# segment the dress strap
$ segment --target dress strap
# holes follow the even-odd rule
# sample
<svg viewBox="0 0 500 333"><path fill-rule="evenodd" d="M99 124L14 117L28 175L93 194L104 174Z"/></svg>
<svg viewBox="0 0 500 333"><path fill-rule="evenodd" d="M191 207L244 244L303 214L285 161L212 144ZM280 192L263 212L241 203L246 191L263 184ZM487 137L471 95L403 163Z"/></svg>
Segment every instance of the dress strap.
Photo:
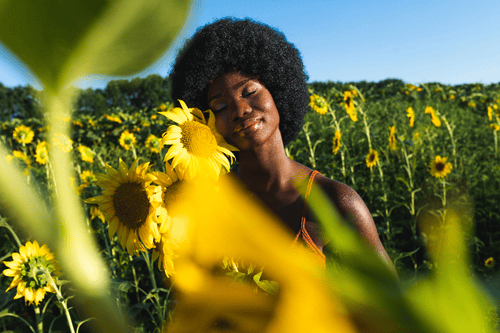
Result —
<svg viewBox="0 0 500 333"><path fill-rule="evenodd" d="M310 175L306 191L304 198L304 204L302 214L300 230L296 236L294 243L296 243L300 237L302 237L310 249L318 255L319 255L323 262L327 259L326 258L319 248L316 245L310 236L305 226L306 219L308 206L307 203L314 181L314 179L317 174L321 174L318 170L313 170Z"/></svg>

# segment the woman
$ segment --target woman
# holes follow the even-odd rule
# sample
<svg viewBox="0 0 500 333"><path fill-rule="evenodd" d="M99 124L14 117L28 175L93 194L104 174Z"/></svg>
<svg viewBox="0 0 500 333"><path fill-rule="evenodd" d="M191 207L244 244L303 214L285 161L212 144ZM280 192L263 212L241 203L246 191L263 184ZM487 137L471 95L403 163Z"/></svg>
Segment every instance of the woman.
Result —
<svg viewBox="0 0 500 333"><path fill-rule="evenodd" d="M296 241L302 241L324 262L323 248L326 241L321 234L319 226L312 215L307 213L307 206L294 185L299 182L315 183L327 194L342 215L352 223L366 242L394 268L379 238L372 216L360 196L348 186L323 176L310 168L292 160L286 156L284 147L297 136L300 131L309 100L307 89L307 76L298 50L288 42L283 34L268 26L248 19L244 20L225 18L205 26L198 30L179 55L170 76L172 87L172 98L184 100L189 106L205 110L209 108L215 113L217 129L228 142L239 149L239 166L230 173L236 177L267 206L271 209L296 236Z"/></svg>

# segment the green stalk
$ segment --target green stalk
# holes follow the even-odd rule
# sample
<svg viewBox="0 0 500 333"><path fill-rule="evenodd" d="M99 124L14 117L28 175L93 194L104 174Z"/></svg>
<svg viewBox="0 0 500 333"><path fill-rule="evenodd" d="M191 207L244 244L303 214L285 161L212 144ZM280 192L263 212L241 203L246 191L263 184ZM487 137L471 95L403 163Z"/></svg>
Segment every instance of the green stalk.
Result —
<svg viewBox="0 0 500 333"><path fill-rule="evenodd" d="M137 276L136 271L134 265L130 265L132 266L132 271L134 279L135 289L137 300L137 302L140 302L139 291ZM131 263L133 259L131 255L129 255L129 259Z"/></svg>
<svg viewBox="0 0 500 333"><path fill-rule="evenodd" d="M165 173L166 171L165 162L163 161L164 157L162 150L163 152L163 147L160 147L159 152L160 161L160 165L162 165L163 172Z"/></svg>
<svg viewBox="0 0 500 333"><path fill-rule="evenodd" d="M345 161L344 150L341 150L341 154L342 166L342 173L344 178L344 182L346 178L346 174Z"/></svg>
<svg viewBox="0 0 500 333"><path fill-rule="evenodd" d="M71 317L67 305L67 301L62 295L60 290L53 279L49 272L45 271L44 272L48 282L54 290L55 290L58 301L63 307L71 333L75 333L75 331Z"/></svg>
<svg viewBox="0 0 500 333"><path fill-rule="evenodd" d="M106 165L102 158L101 158L100 154L96 154L97 159L98 159L101 164L103 168L105 168L105 164Z"/></svg>
<svg viewBox="0 0 500 333"><path fill-rule="evenodd" d="M494 156L497 157L498 145L497 131L495 129L494 131L494 139L495 149Z"/></svg>
<svg viewBox="0 0 500 333"><path fill-rule="evenodd" d="M411 198L410 213L413 217L415 214L414 194L415 192L413 190L413 181L412 177L411 166L409 160L408 155L406 151L406 148L403 148L404 155L406 163L406 170L408 175L409 181L409 186L411 193Z"/></svg>
<svg viewBox="0 0 500 333"><path fill-rule="evenodd" d="M112 254L110 246L107 237L108 239L108 232L105 227L103 221L101 221L101 232L103 236L108 254L109 257L112 258ZM113 278L116 278L116 273L115 268L116 267L112 266L112 274Z"/></svg>
<svg viewBox="0 0 500 333"><path fill-rule="evenodd" d="M7 221L7 218L4 218L0 219L0 227L2 226L8 229L13 236L19 248L22 246L22 243L21 243L19 238L15 232Z"/></svg>
<svg viewBox="0 0 500 333"><path fill-rule="evenodd" d="M446 207L446 189L445 180L443 177L442 181L443 189L443 197L442 201L443 205L443 208Z"/></svg>
<svg viewBox="0 0 500 333"><path fill-rule="evenodd" d="M39 306L35 305L34 307L35 315L36 315L37 329L38 333L43 333L43 322L42 317L41 315Z"/></svg>
<svg viewBox="0 0 500 333"><path fill-rule="evenodd" d="M153 287L153 289L157 289L157 286L154 274L153 263L150 261L149 254L146 250L144 253L143 251L144 258L146 262L150 277Z"/></svg>
<svg viewBox="0 0 500 333"><path fill-rule="evenodd" d="M304 133L305 133L308 144L309 150L311 155L309 159L310 159L311 165L313 169L316 169L315 156L315 152L311 143L310 136L309 138L308 128L310 123L307 123L304 127Z"/></svg>
<svg viewBox="0 0 500 333"><path fill-rule="evenodd" d="M131 142L131 146L134 159L134 160L137 159L137 156L134 144L132 143L134 142Z"/></svg>
<svg viewBox="0 0 500 333"><path fill-rule="evenodd" d="M362 111L361 107L359 107L358 111L362 114L363 118L364 125L365 129L365 133L367 137L369 146L369 149L373 148L372 147L370 135L370 130L367 121L365 113Z"/></svg>
<svg viewBox="0 0 500 333"><path fill-rule="evenodd" d="M450 125L445 116L439 114L442 118L444 121L446 125L451 138L453 149L453 155L457 154L456 153L456 148L454 139L453 134L453 130ZM456 165L455 166L456 168Z"/></svg>

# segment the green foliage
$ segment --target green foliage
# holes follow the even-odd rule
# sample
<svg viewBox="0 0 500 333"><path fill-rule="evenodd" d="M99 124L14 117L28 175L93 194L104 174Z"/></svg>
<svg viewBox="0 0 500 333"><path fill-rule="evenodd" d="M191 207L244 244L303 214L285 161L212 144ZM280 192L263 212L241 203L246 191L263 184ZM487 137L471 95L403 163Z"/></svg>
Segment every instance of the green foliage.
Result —
<svg viewBox="0 0 500 333"><path fill-rule="evenodd" d="M396 79L376 83L311 83L311 91L324 97L330 105L330 111L323 116L311 111L306 115L303 131L287 148L288 155L295 160L319 170L326 176L348 184L361 195L373 215L381 238L405 285L415 285L408 293L416 303L428 304L433 297L443 297L443 302L456 302L460 299L445 298L444 287L454 288L453 276L436 272L442 264L435 261L427 249L436 239L435 233L445 229L445 224L437 222L432 225L433 232L422 231L422 221L442 221L445 207L460 207L462 213L474 227L462 235L471 258L466 267L461 269L477 276L473 283L480 289L483 284L498 301L498 267L494 262L500 260L500 211L496 198L500 197L500 178L499 155L495 143L495 131L488 126L498 121L495 111L489 121L488 106L500 105L500 90L498 85L481 86L476 84L449 86L433 83L411 86ZM80 176L86 170L104 174L104 162L116 167L120 157L129 165L133 160L133 152L122 148L119 143L120 134L128 130L136 136L135 150L140 162L151 161L155 170L163 171L162 157L166 152L155 153L145 145L149 135L161 136L169 124L165 117L157 114L160 109L173 106L168 99L168 81L155 76L145 79L112 82L105 90L87 90L81 93L76 112L67 120L71 127L72 151L74 188L84 183ZM96 237L101 254L110 269L115 300L134 319L137 330L150 332L160 328L161 318L167 318L174 305L169 282L156 269L154 275L159 286L153 287L145 258L132 259L121 248L116 238L107 239L107 225L90 215L89 207L84 205L88 231ZM23 151L32 158L27 179L43 194L48 194L51 184L47 166L35 163L36 143L47 139L46 117L10 118L0 130L0 139L9 149ZM373 267L373 277L359 284L354 283L348 287L383 285L387 286L375 297L389 304L399 304L401 311L394 310L395 316L404 314L411 306L408 302L390 303L403 294L402 290L385 293L395 285L387 273ZM444 179L432 178L429 165L436 155L447 157L454 168ZM355 98L359 121L353 123L343 106L345 90L357 90L361 94ZM24 146L13 139L13 130L22 123L35 131L35 142ZM472 289L454 292L484 313L482 296ZM6 255L16 249L10 234L2 234L1 253ZM366 166L366 156L370 144L379 154L378 164L371 169ZM95 152L94 162L83 161L78 149L79 144L89 147ZM84 199L101 193L95 184L87 184L79 195ZM337 154L332 153L332 139L338 127L342 134L342 146ZM442 121L441 127L436 127L424 111L427 106L432 106ZM396 126L397 150L389 149L389 126ZM253 273L254 282L270 290L276 286ZM452 316L435 308L424 309L431 320L437 315ZM411 106L415 113L415 125L410 128L406 110ZM369 257L344 259L344 261L370 264ZM23 313L22 307L9 302L10 311L19 315ZM492 322L496 322L496 314L493 308L488 316ZM436 275L424 285L419 284L422 278ZM346 294L354 306L361 300ZM368 303L366 308L378 312L376 304ZM456 326L446 323L441 329L446 331ZM367 291L361 288L353 295L364 295ZM157 97L144 98L154 90ZM24 161L17 161L23 169L28 166ZM345 235L338 242L348 242L349 237ZM51 198L46 196L46 206L50 207ZM6 288L7 280L0 278L1 284ZM360 268L356 266L348 268L353 272ZM493 265L485 263L493 257Z"/></svg>

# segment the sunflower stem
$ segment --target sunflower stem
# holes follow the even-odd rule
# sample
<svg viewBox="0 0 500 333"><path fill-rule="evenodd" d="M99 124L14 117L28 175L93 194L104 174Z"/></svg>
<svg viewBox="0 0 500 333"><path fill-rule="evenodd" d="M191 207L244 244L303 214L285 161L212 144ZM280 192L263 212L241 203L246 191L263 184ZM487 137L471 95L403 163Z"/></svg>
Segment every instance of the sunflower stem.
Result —
<svg viewBox="0 0 500 333"><path fill-rule="evenodd" d="M360 106L359 109L359 110L363 117L363 119L365 130L365 134L366 134L369 146L369 149L373 148L372 147L370 135L370 129L366 118L367 118L365 114L362 110Z"/></svg>
<svg viewBox="0 0 500 333"><path fill-rule="evenodd" d="M16 233L12 228L8 222L7 223L7 218L3 217L5 218L0 218L0 226L6 227L10 232L13 236L19 248L22 246L22 243L21 243L19 238Z"/></svg>
<svg viewBox="0 0 500 333"><path fill-rule="evenodd" d="M132 271L134 279L135 289L137 300L138 303L140 300L139 293L139 289L137 277L136 272L134 265L130 265L132 266ZM131 255L129 255L129 259L131 263L133 259Z"/></svg>
<svg viewBox="0 0 500 333"><path fill-rule="evenodd" d="M446 206L446 188L444 176L442 180L443 190L443 200L442 198L443 208L447 207Z"/></svg>
<svg viewBox="0 0 500 333"><path fill-rule="evenodd" d="M440 114L439 114L442 118L444 121L450 135L453 148L453 155L457 154L456 153L456 148L454 139L453 134L453 130L450 125L445 116Z"/></svg>
<svg viewBox="0 0 500 333"><path fill-rule="evenodd" d="M346 179L346 174L345 161L344 150L341 151L342 168L342 173L344 178L344 182Z"/></svg>
<svg viewBox="0 0 500 333"><path fill-rule="evenodd" d="M497 131L495 129L494 131L494 141L495 147L494 156L497 157L498 145Z"/></svg>
<svg viewBox="0 0 500 333"><path fill-rule="evenodd" d="M310 123L307 123L304 127L304 131L307 141L310 153L310 157L309 159L311 163L312 168L314 169L316 168L315 157L315 152L312 146L308 131L308 128Z"/></svg>
<svg viewBox="0 0 500 333"><path fill-rule="evenodd" d="M100 154L97 154L96 156L99 161L100 162L102 167L105 168L105 164L106 165L102 158L101 158Z"/></svg>
<svg viewBox="0 0 500 333"><path fill-rule="evenodd" d="M43 333L43 320L41 315L39 306L35 305L34 308L35 313L36 317L37 329L38 333Z"/></svg>
<svg viewBox="0 0 500 333"><path fill-rule="evenodd" d="M112 261L112 254L110 246L108 240L106 236L108 232L105 227L104 224L105 223L101 220L100 226L101 232L103 236L106 247L110 261ZM114 265L110 265L113 278L116 278L116 273Z"/></svg>
<svg viewBox="0 0 500 333"><path fill-rule="evenodd" d="M67 300L64 299L60 290L53 279L50 273L46 271L44 271L48 282L55 291L58 301L63 307L71 333L75 333L75 331L71 317L67 305Z"/></svg>
<svg viewBox="0 0 500 333"><path fill-rule="evenodd" d="M166 172L165 162L163 161L164 157L164 155L162 151L163 151L163 147L164 146L160 147L159 151L160 163L162 166L163 173L167 173Z"/></svg>
<svg viewBox="0 0 500 333"><path fill-rule="evenodd" d="M143 254L146 262L150 277L153 287L154 290L158 289L157 288L156 280L155 279L153 267L153 263L150 261L149 254L146 250Z"/></svg>
<svg viewBox="0 0 500 333"><path fill-rule="evenodd" d="M131 143L131 147L134 159L134 160L137 159L137 156L134 144L133 143L132 141Z"/></svg>

